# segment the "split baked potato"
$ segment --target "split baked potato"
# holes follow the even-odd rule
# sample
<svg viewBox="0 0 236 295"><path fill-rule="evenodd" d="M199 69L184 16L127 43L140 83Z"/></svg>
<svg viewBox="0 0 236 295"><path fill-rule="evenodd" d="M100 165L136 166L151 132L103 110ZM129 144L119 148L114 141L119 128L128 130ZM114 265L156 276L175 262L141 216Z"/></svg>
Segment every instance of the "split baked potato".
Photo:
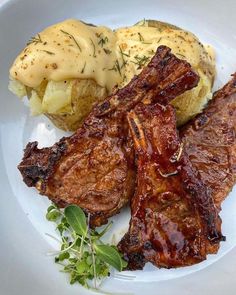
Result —
<svg viewBox="0 0 236 295"><path fill-rule="evenodd" d="M215 71L215 66L214 55L209 47L203 46L197 38L191 33L170 24L153 20L145 20L136 24L132 27L117 29L114 33L117 39L115 51L118 57L116 67L106 69L108 74L114 72L118 79L114 79L113 87L122 87L129 82L133 75L138 74L151 58L154 53L156 48L160 45L165 45L171 48L173 53L179 58L187 60L198 73L201 78L197 87L176 98L172 102L176 109L178 125L183 124L202 110L204 106L212 96L211 90L214 81ZM64 130L74 131L80 126L84 119L91 110L94 104L103 100L107 95L111 93L112 88L98 83L94 77L67 77L60 81L56 81L45 79L37 86L31 87L22 83L13 73L11 69L9 89L20 97L27 95L29 99L30 110L32 115L45 114L58 127ZM110 48L106 48L107 52L111 52ZM103 38L103 45L107 39ZM121 62L125 57L125 64ZM140 56L139 54L139 48L141 51ZM46 54L50 54L45 50Z"/></svg>

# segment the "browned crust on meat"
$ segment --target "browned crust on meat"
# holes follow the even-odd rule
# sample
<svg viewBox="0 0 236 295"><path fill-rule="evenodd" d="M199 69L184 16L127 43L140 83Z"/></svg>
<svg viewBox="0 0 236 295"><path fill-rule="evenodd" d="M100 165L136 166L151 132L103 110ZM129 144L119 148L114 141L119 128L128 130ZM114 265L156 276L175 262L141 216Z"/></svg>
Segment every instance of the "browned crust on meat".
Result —
<svg viewBox="0 0 236 295"><path fill-rule="evenodd" d="M220 226L221 221L216 211L212 200L205 187L195 173L180 141L177 133L175 115L173 107L169 105L165 107L158 104L146 106L140 104L127 115L134 142L138 165L137 186L136 191L131 203L131 218L129 230L121 241L118 246L127 260L129 269L143 269L144 263L148 261L159 267L170 268L191 265L206 259L207 253L214 253L217 249L222 238Z"/></svg>
<svg viewBox="0 0 236 295"><path fill-rule="evenodd" d="M64 206L68 204L77 204L87 212L91 213L91 224L98 225L105 223L108 217L115 214L128 202L134 191L135 174L132 144L127 138L128 130L126 120L126 112L131 109L144 98L148 102L157 100L164 104L189 89L197 85L199 78L188 63L175 57L168 47L160 46L148 66L125 87L116 91L116 93L108 97L105 101L94 108L83 124L72 136L64 138L50 148L37 149L37 142L27 144L23 159L18 167L23 177L24 182L29 186L35 186L41 194L45 195L60 206Z"/></svg>
<svg viewBox="0 0 236 295"><path fill-rule="evenodd" d="M92 116L100 117L115 111L124 112L128 111L133 108L134 108L137 103L144 99L148 102L157 102L162 104L166 104L179 95L186 91L196 87L199 81L199 76L194 72L189 63L176 57L176 56L172 54L170 48L163 46L159 46L154 56L147 66L143 68L142 72L133 78L129 84L108 97L104 102L96 107L92 113Z"/></svg>
<svg viewBox="0 0 236 295"><path fill-rule="evenodd" d="M203 112L180 129L180 134L185 144L187 153L195 169L199 172L201 179L208 189L214 200L216 206L220 210L222 201L223 201L231 190L236 182L236 74L234 74L233 79L229 82L221 89L215 93L213 98Z"/></svg>
<svg viewBox="0 0 236 295"><path fill-rule="evenodd" d="M46 182L48 178L52 175L55 168L56 162L61 158L63 154L66 150L66 143L63 138L61 141L55 144L52 148L48 148L38 149L38 142L29 142L24 150L24 156L21 163L18 167L23 176L23 180L29 187L36 186L38 181ZM32 153L34 156L33 158L31 157Z"/></svg>

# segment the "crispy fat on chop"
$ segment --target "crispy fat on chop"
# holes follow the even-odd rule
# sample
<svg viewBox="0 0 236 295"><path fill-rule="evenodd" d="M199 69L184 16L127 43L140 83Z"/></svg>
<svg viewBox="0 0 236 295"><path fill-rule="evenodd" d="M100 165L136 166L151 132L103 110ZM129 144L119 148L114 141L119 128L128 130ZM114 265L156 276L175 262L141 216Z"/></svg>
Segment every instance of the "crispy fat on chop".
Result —
<svg viewBox="0 0 236 295"><path fill-rule="evenodd" d="M72 136L63 138L51 147L38 149L37 142L28 143L25 149L23 159L18 167L26 184L37 188L41 195L45 195L54 202L62 207L68 204L76 204L91 214L91 225L96 226L106 223L107 218L115 214L128 202L134 191L135 175L132 142L127 139L128 130L126 116L127 112L143 99L147 101L156 101L165 104L185 91L194 87L198 84L199 78L188 63L175 57L168 47L160 46L150 62L139 75L134 77L130 83L122 89L118 90L101 104L97 105L92 111L83 124Z"/></svg>

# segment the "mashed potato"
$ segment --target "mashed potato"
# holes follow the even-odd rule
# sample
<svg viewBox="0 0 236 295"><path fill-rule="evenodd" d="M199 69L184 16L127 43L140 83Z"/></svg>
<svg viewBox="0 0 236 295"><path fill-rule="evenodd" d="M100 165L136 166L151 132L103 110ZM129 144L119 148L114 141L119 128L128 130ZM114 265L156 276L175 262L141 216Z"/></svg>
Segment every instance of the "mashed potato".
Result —
<svg viewBox="0 0 236 295"><path fill-rule="evenodd" d="M198 113L211 97L211 90L215 73L215 66L214 57L209 47L203 46L193 34L172 25L156 21L142 21L131 27L120 28L114 31L108 28L91 26L77 20L70 19L49 27L31 39L25 48L16 59L10 70L10 80L9 89L20 97L27 95L30 101L31 115L45 114L53 121L56 126L65 130L74 130L80 126L84 118L88 114L95 103L102 100L110 93L114 87L122 87L128 83L134 75L139 73L150 60L154 54L158 46L165 45L171 48L173 53L179 58L187 60L198 73L200 77L199 85L195 88L178 97L172 102L176 109L178 124L182 124Z"/></svg>

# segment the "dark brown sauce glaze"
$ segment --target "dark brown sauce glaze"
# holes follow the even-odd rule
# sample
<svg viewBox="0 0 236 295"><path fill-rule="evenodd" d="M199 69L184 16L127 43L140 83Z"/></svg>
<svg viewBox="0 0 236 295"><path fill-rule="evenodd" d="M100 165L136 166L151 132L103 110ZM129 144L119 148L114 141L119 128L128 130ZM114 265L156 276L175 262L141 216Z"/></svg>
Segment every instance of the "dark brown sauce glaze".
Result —
<svg viewBox="0 0 236 295"><path fill-rule="evenodd" d="M221 89L215 93L213 98L203 113L199 115L180 129L180 134L185 144L185 148L193 166L199 173L202 181L208 188L209 192L212 196L217 207L220 211L222 201L223 201L231 190L236 182L236 74L234 74L233 79L229 82Z"/></svg>
<svg viewBox="0 0 236 295"><path fill-rule="evenodd" d="M41 194L47 196L61 207L70 204L77 204L87 212L91 213L91 225L96 226L107 223L107 218L115 214L128 202L134 191L135 177L135 169L133 155L132 142L129 138L126 117L126 113L144 98L165 103L198 84L199 78L192 70L188 63L175 57L166 46L160 46L150 62L126 87L118 90L101 104L96 106L85 120L84 124L71 137L63 138L51 148L37 149L37 143L29 143L26 148L23 160L18 167L26 184L37 188Z"/></svg>
<svg viewBox="0 0 236 295"><path fill-rule="evenodd" d="M177 133L175 114L172 106L152 105L147 106L140 104L127 115L134 143L138 169L136 191L131 203L131 218L129 230L119 244L119 249L124 253L127 260L129 269L136 269L143 268L144 264L148 261L159 267L169 268L195 264L205 259L207 253L215 251L222 237L220 230L220 220L216 213L214 206L210 201L210 197L202 183L196 176L186 155ZM141 259L137 263L137 256Z"/></svg>

